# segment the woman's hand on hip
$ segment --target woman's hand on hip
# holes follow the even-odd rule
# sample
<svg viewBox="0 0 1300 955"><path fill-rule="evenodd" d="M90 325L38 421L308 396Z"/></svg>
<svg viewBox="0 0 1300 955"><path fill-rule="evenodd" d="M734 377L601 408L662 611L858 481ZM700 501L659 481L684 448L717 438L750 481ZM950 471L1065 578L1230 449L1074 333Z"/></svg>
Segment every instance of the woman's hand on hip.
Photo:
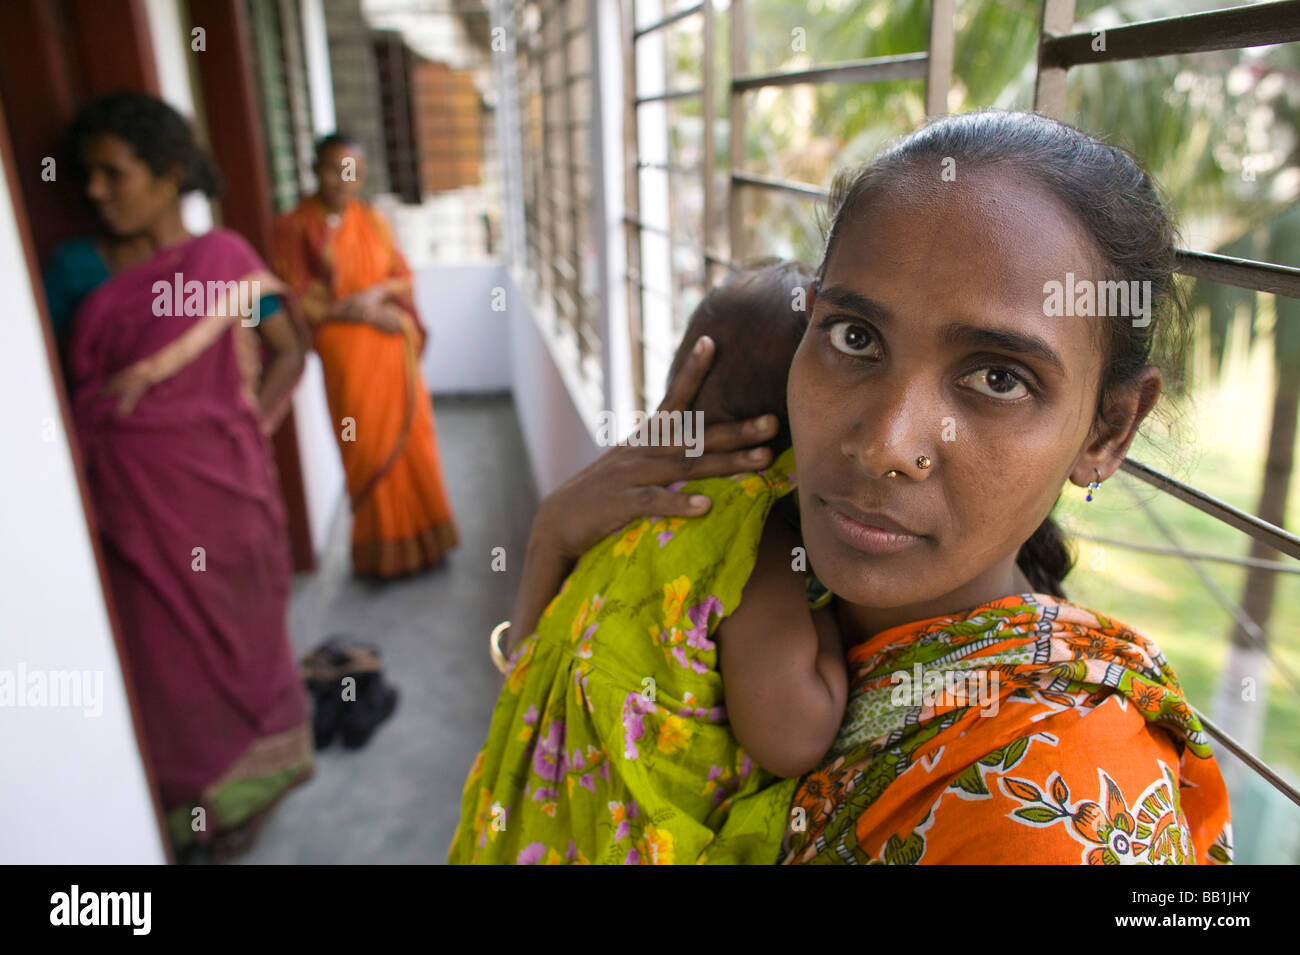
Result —
<svg viewBox="0 0 1300 955"><path fill-rule="evenodd" d="M150 356L134 363L113 376L102 388L101 394L119 398L115 416L122 418L129 416L145 393L166 376L161 374L154 357Z"/></svg>
<svg viewBox="0 0 1300 955"><path fill-rule="evenodd" d="M695 457L687 456L681 446L615 446L543 499L534 522L534 540L556 554L574 561L596 542L640 516L700 516L708 511L712 503L705 495L684 495L666 486L688 480L753 471L769 465L773 453L758 443L772 438L779 428L776 416L771 414L744 421L709 425L703 432L703 453ZM672 383L656 413L688 412L714 358L714 342L704 335Z"/></svg>

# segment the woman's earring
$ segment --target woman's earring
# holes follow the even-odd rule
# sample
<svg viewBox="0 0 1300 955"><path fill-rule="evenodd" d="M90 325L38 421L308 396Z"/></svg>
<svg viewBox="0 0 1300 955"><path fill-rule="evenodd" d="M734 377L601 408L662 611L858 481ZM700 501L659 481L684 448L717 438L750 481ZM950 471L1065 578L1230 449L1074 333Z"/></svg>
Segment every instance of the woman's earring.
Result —
<svg viewBox="0 0 1300 955"><path fill-rule="evenodd" d="M1097 476L1097 480L1093 481L1088 484L1088 492L1085 499L1086 502L1091 502L1093 499L1093 494L1100 486L1100 478L1099 471L1094 467L1094 472Z"/></svg>

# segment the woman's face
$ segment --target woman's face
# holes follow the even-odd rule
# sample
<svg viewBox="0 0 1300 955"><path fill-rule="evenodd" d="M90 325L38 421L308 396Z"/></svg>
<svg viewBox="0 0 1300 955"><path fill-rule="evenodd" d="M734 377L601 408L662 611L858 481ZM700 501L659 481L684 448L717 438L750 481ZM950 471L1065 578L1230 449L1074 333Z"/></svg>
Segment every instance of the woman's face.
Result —
<svg viewBox="0 0 1300 955"><path fill-rule="evenodd" d="M178 203L177 183L174 178L156 175L125 140L109 134L100 134L85 139L80 145L80 160L86 173L85 194L94 206L105 227L115 236L130 237L148 231L164 216L175 213Z"/></svg>
<svg viewBox="0 0 1300 955"><path fill-rule="evenodd" d="M825 585L853 606L861 625L870 631L969 607L1028 587L1014 564L1019 549L1048 515L1066 479L1081 486L1093 479L1094 465L1105 478L1119 465L1134 431L1091 435L1102 367L1101 341L1096 318L1044 316L1044 282L1101 278L1093 249L1068 211L1027 177L988 170L962 170L958 181L940 182L938 162L932 176L915 175L883 192L838 238L789 376L788 397L804 543L814 570Z"/></svg>
<svg viewBox="0 0 1300 955"><path fill-rule="evenodd" d="M353 199L358 198L365 178L366 169L364 152L359 145L339 144L325 148L315 168L319 183L319 196L326 206L333 211L342 211Z"/></svg>

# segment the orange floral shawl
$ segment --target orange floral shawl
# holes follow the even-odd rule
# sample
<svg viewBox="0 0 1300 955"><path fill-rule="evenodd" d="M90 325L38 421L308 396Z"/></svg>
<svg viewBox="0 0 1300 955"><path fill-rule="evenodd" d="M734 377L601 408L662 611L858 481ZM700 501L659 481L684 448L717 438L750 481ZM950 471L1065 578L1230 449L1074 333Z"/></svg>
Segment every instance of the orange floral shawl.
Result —
<svg viewBox="0 0 1300 955"><path fill-rule="evenodd" d="M782 850L785 863L1230 863L1231 831L1226 790L1200 721L1156 644L1116 620L1045 594L1006 596L961 614L938 617L885 630L849 653L851 689L846 717L828 763L802 780L793 803L792 822Z"/></svg>

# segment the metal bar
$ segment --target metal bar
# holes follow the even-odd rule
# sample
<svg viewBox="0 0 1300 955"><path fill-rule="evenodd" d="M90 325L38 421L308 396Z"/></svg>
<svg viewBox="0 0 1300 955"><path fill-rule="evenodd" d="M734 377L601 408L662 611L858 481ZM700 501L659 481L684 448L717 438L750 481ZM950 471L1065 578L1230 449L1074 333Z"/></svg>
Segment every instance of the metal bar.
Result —
<svg viewBox="0 0 1300 955"><path fill-rule="evenodd" d="M1244 511L1130 458L1126 458L1121 465L1121 469L1245 533L1274 549L1293 557L1300 558L1300 537L1284 529L1271 524L1250 513Z"/></svg>
<svg viewBox="0 0 1300 955"><path fill-rule="evenodd" d="M948 111L948 102L954 58L954 0L932 0L928 54L926 62L926 117L944 116Z"/></svg>
<svg viewBox="0 0 1300 955"><path fill-rule="evenodd" d="M647 286L631 273L627 277L630 283L642 292L653 296L671 304L673 299L673 294Z"/></svg>
<svg viewBox="0 0 1300 955"><path fill-rule="evenodd" d="M633 30L633 41L637 40L646 35L662 29L699 12L704 8L705 3L698 3L693 6L685 8L669 15L664 18L645 27Z"/></svg>
<svg viewBox="0 0 1300 955"><path fill-rule="evenodd" d="M678 100L682 99L699 98L702 94L702 88L675 91L636 97L633 104L639 106L646 103Z"/></svg>
<svg viewBox="0 0 1300 955"><path fill-rule="evenodd" d="M1300 40L1300 0L1251 4L1206 12L1131 23L1101 31L1102 49L1096 49L1098 34L1094 31L1055 36L1044 40L1040 48L1040 65L1064 69L1080 65L1272 45Z"/></svg>
<svg viewBox="0 0 1300 955"><path fill-rule="evenodd" d="M1201 583L1210 594L1229 614L1247 636L1291 685L1294 692L1300 693L1300 680L1270 651L1267 635L1261 626L1242 609L1193 558L1184 555L1188 564ZM1138 496L1135 489L1126 483L1120 482L1125 489L1142 508L1151 522L1176 549L1182 550L1181 544L1173 533L1156 514L1150 504Z"/></svg>
<svg viewBox="0 0 1300 955"><path fill-rule="evenodd" d="M823 188L804 183L759 176L742 172L738 169L733 169L731 177L733 182L774 190L787 192L802 196L823 200L829 199L829 191Z"/></svg>
<svg viewBox="0 0 1300 955"><path fill-rule="evenodd" d="M544 96L556 90L570 85L574 82L579 80L590 79L592 74L590 70L585 70L567 74L563 81L548 86L542 87L540 91Z"/></svg>
<svg viewBox="0 0 1300 955"><path fill-rule="evenodd" d="M620 7L621 15L620 34L622 51L624 100L623 117L625 221L638 219L640 209L639 178L636 162L639 155L638 130L638 113L635 107L636 81L636 44L634 35L635 0L622 0ZM629 226L625 231L627 269L626 288L628 335L633 394L642 394L644 390L644 352L641 346L643 307L641 297L630 278L633 273L639 274L641 266L641 235Z"/></svg>
<svg viewBox="0 0 1300 955"><path fill-rule="evenodd" d="M745 122L746 118L743 91L737 88L738 79L746 63L747 22L745 0L731 0L731 25L729 129L729 169L740 170L744 164ZM740 193L735 189L734 176L728 180L728 245L730 257L734 260L743 261L746 254Z"/></svg>
<svg viewBox="0 0 1300 955"><path fill-rule="evenodd" d="M703 0L703 55L702 120L704 125L703 140L702 174L703 182L702 238L705 250L713 245L715 196L714 198L714 172L716 149L715 134L714 55L714 13L712 0ZM706 255L702 261L702 281L706 288L711 285L709 261Z"/></svg>
<svg viewBox="0 0 1300 955"><path fill-rule="evenodd" d="M1216 254L1179 250L1176 255L1176 270L1182 274L1248 289L1282 295L1293 298L1300 298L1300 269L1273 263L1267 263Z"/></svg>
<svg viewBox="0 0 1300 955"><path fill-rule="evenodd" d="M639 169L655 169L678 175L687 175L702 172L699 168L659 162L638 160L635 166Z"/></svg>
<svg viewBox="0 0 1300 955"><path fill-rule="evenodd" d="M1230 752L1280 792L1287 796L1294 803L1300 807L1300 791L1290 785L1260 759L1252 754L1210 720L1198 708L1188 705L1199 719L1207 733L1219 742Z"/></svg>
<svg viewBox="0 0 1300 955"><path fill-rule="evenodd" d="M744 92L762 88L827 82L848 83L867 83L906 79L925 79L929 54L922 52L849 61L796 71L784 71L735 77L732 81L733 92Z"/></svg>
<svg viewBox="0 0 1300 955"><path fill-rule="evenodd" d="M1155 555L1187 557L1206 562L1215 562L1260 569L1271 572L1300 575L1300 566L1278 561L1248 557L1235 557L1200 551L1184 551L1177 549L1144 544L1107 537L1086 534L1072 533L1074 539L1092 542Z"/></svg>
<svg viewBox="0 0 1300 955"><path fill-rule="evenodd" d="M1046 44L1056 37L1067 34L1073 29L1075 10L1075 0L1045 0L1040 29L1039 52L1034 98L1034 110L1057 120L1062 120L1065 114L1067 67L1044 64L1043 53Z"/></svg>
<svg viewBox="0 0 1300 955"><path fill-rule="evenodd" d="M625 215L624 220L626 224L635 228L641 231L661 236L671 240L673 237L668 230L644 222L638 218L630 215Z"/></svg>

